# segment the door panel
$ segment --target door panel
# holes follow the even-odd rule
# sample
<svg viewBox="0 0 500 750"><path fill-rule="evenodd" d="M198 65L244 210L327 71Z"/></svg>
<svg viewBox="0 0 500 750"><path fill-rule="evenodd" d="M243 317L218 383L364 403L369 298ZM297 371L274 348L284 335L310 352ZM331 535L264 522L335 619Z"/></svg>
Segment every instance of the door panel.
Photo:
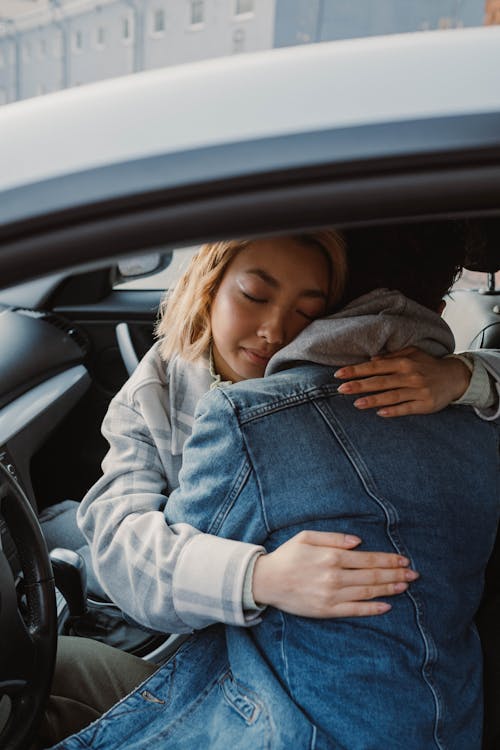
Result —
<svg viewBox="0 0 500 750"><path fill-rule="evenodd" d="M54 298L53 312L70 321L88 341L89 349L85 363L91 377L91 387L33 458L31 466L32 482L40 509L66 499L80 500L88 489L100 475L100 465L107 449L107 443L100 433L101 424L111 399L125 382L128 376L117 342L116 325L126 323L129 329L132 343L140 359L154 342L153 332L162 291L112 290L101 301L83 302L83 292L80 288L80 298L77 305L57 304L57 294Z"/></svg>

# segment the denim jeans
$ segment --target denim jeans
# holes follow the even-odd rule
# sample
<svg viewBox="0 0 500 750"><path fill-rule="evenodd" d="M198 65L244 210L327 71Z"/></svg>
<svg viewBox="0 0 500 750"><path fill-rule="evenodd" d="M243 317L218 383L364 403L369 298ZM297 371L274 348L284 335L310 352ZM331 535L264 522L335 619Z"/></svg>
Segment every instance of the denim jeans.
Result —
<svg viewBox="0 0 500 750"><path fill-rule="evenodd" d="M319 747L315 742L315 730L298 708L291 703L276 679L262 662L256 670L245 668L247 679L235 678L230 665L223 626L214 626L191 637L169 661L125 699L116 705L99 720L78 734L58 744L53 750L80 750L87 747L96 750L116 750L123 748L131 750L149 750L163 748L186 750L210 748L218 750L266 750Z"/></svg>

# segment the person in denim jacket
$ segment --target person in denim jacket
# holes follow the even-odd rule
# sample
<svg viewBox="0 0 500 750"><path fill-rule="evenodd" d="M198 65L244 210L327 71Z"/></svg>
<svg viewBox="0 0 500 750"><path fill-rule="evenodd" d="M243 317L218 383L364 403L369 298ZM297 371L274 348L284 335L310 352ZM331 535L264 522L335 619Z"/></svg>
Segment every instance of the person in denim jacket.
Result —
<svg viewBox="0 0 500 750"><path fill-rule="evenodd" d="M269 553L258 558L256 565L265 566L279 546L304 529L327 531L332 528L361 537L363 548L395 553L408 558L421 577L388 604L382 617L317 620L269 608L258 625L248 629L216 625L194 634L167 664L90 728L57 746L63 748L226 748L383 748L473 750L480 747L482 726L481 649L474 621L483 590L484 571L494 542L499 515L499 437L496 423L478 420L470 408L456 405L429 417L408 416L399 420L380 420L372 411L352 410L352 396L340 394L334 376L338 368L382 350L392 351L411 344L440 357L453 350L453 336L437 313L440 298L451 283L456 262L443 253L433 261L433 278L419 286L419 266L399 291L379 289L355 299L339 313L313 323L269 361L265 378L217 388L200 401L192 435L185 445L179 488L172 493L164 512L168 523L187 522L204 532L261 545ZM217 346L217 327L212 326L217 371L235 380L234 351ZM357 570L342 573L355 587Z"/></svg>

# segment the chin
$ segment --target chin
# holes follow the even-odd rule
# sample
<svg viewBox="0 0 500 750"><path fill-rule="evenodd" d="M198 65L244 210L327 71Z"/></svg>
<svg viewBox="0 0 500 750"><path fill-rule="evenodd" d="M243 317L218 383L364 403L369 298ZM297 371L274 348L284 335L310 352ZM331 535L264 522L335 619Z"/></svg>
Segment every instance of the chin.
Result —
<svg viewBox="0 0 500 750"><path fill-rule="evenodd" d="M239 380L239 381L258 378L263 377L264 373L264 369L255 367L257 368L244 368L246 369L235 373Z"/></svg>

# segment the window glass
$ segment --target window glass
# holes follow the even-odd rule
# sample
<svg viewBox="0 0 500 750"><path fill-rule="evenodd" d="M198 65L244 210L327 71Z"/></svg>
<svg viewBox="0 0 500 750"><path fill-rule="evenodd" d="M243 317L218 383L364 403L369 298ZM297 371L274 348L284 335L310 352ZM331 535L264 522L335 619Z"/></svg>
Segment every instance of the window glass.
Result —
<svg viewBox="0 0 500 750"><path fill-rule="evenodd" d="M241 15L252 14L254 11L254 0L236 0L235 15Z"/></svg>
<svg viewBox="0 0 500 750"><path fill-rule="evenodd" d="M190 7L190 21L191 25L198 25L204 23L204 0L191 0Z"/></svg>
<svg viewBox="0 0 500 750"><path fill-rule="evenodd" d="M23 59L24 62L30 62L31 60L31 45L29 41L25 41L22 47L22 51Z"/></svg>
<svg viewBox="0 0 500 750"><path fill-rule="evenodd" d="M488 286L488 277L486 273L482 272L477 272L464 269L459 279L455 283L452 290L469 290L486 289ZM496 287L500 289L500 271L495 274Z"/></svg>
<svg viewBox="0 0 500 750"><path fill-rule="evenodd" d="M103 48L105 46L106 36L106 32L105 27L101 26L99 26L96 31L96 44L99 48Z"/></svg>
<svg viewBox="0 0 500 750"><path fill-rule="evenodd" d="M130 41L132 38L132 20L130 16L125 16L122 20L122 39L125 41Z"/></svg>
<svg viewBox="0 0 500 750"><path fill-rule="evenodd" d="M233 31L233 52L236 53L243 52L245 47L245 34L244 29L238 28Z"/></svg>
<svg viewBox="0 0 500 750"><path fill-rule="evenodd" d="M61 31L57 31L54 36L52 43L53 54L56 59L60 59L63 54L63 36Z"/></svg>
<svg viewBox="0 0 500 750"><path fill-rule="evenodd" d="M80 30L76 30L73 35L73 47L76 52L81 52L83 48L83 32Z"/></svg>
<svg viewBox="0 0 500 750"><path fill-rule="evenodd" d="M165 31L165 14L163 9L156 9L153 14L153 29L154 33L161 33Z"/></svg>

